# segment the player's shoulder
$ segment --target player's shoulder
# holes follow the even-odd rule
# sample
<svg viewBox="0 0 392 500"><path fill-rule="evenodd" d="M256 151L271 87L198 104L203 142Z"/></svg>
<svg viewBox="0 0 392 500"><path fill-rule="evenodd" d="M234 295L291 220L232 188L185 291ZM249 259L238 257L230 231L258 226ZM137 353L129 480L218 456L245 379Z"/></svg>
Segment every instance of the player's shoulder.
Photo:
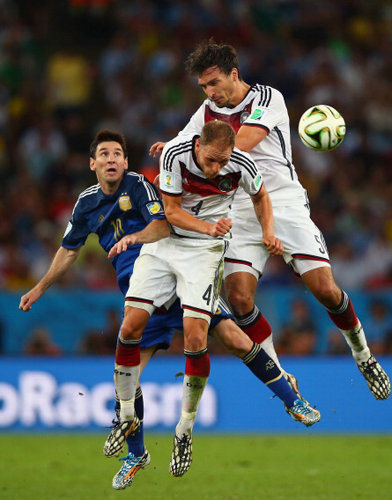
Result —
<svg viewBox="0 0 392 500"><path fill-rule="evenodd" d="M234 147L230 160L235 163L238 164L242 165L246 164L253 165L254 161L251 156L248 152L243 151L236 147Z"/></svg>
<svg viewBox="0 0 392 500"><path fill-rule="evenodd" d="M163 150L163 153L167 153L169 151L174 151L174 150L178 152L187 151L192 147L193 140L196 134L192 133L193 134L178 135L166 143Z"/></svg>
<svg viewBox="0 0 392 500"><path fill-rule="evenodd" d="M250 88L249 94L257 98L257 105L261 107L269 107L273 103L277 101L283 101L284 103L284 98L282 93L277 89L270 86L257 83Z"/></svg>
<svg viewBox="0 0 392 500"><path fill-rule="evenodd" d="M122 182L123 187L124 186L132 186L130 187L136 186L140 184L146 183L150 183L146 177L142 174L137 172L129 171L128 173L127 171Z"/></svg>
<svg viewBox="0 0 392 500"><path fill-rule="evenodd" d="M163 166L164 170L170 169L172 166L175 159L188 154L192 152L194 140L197 136L194 134L189 134L187 135L177 136L166 144L163 150L162 154L163 162Z"/></svg>
<svg viewBox="0 0 392 500"><path fill-rule="evenodd" d="M122 182L120 191L122 192L125 191L136 194L141 195L144 193L148 195L149 199L156 199L158 196L158 194L155 187L143 174L131 171L126 173Z"/></svg>
<svg viewBox="0 0 392 500"><path fill-rule="evenodd" d="M99 195L100 197L101 191L101 189L99 183L86 188L84 191L83 190L80 194L76 202L75 207L80 207L88 205L94 202Z"/></svg>

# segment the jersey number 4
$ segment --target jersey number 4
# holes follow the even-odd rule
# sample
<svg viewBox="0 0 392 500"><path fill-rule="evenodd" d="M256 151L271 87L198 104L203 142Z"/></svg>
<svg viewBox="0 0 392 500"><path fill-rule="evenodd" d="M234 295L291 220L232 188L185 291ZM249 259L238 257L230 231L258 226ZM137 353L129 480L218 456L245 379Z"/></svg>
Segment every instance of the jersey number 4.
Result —
<svg viewBox="0 0 392 500"><path fill-rule="evenodd" d="M191 208L191 211L196 215L198 215L202 207L203 203L204 200L201 200L201 201L197 203L194 207Z"/></svg>
<svg viewBox="0 0 392 500"><path fill-rule="evenodd" d="M204 293L202 297L206 302L209 307L212 297L212 289L213 289L211 284L210 284Z"/></svg>

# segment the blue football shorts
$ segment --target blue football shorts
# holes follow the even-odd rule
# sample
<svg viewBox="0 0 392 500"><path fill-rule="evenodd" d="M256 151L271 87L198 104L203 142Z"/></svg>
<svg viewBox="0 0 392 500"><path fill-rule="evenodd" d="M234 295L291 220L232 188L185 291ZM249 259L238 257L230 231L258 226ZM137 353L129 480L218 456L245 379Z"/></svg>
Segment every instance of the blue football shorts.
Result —
<svg viewBox="0 0 392 500"><path fill-rule="evenodd" d="M143 333L140 346L142 350L152 346L156 346L160 349L169 349L175 330L183 331L183 312L178 298L165 314L157 312L151 316ZM209 329L210 330L214 329L221 320L225 319L230 319L234 320L234 317L221 297L219 299L218 307L215 314L212 318Z"/></svg>

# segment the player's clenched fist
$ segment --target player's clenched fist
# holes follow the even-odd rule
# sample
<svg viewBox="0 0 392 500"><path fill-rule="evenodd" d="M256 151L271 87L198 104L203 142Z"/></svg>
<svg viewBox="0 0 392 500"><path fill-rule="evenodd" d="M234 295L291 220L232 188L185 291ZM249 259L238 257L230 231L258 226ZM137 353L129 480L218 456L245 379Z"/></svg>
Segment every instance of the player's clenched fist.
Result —
<svg viewBox="0 0 392 500"><path fill-rule="evenodd" d="M267 237L263 237L262 244L266 246L270 254L271 255L275 256L280 255L282 255L284 251L284 248L282 243L279 239L274 236L271 236Z"/></svg>
<svg viewBox="0 0 392 500"><path fill-rule="evenodd" d="M228 218L220 218L217 223L212 225L210 236L219 237L219 236L223 236L229 232L232 227L232 219Z"/></svg>

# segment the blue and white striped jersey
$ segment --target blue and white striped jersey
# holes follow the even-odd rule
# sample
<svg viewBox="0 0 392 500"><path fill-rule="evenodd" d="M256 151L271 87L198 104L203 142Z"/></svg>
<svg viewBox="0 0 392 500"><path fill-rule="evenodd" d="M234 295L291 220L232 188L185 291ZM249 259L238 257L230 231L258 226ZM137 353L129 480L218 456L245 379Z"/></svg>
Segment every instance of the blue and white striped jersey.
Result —
<svg viewBox="0 0 392 500"><path fill-rule="evenodd" d="M143 230L148 223L155 219L165 219L162 203L155 188L144 176L133 172L127 172L116 193L109 195L104 194L98 183L88 188L81 193L76 203L69 223L62 240L62 247L70 249L76 248L84 244L89 234L94 233L98 235L100 245L107 252L125 235ZM137 244L129 247L127 251L120 254L110 260L117 273L117 280L121 291L125 294L129 285L129 279L133 271L133 265L140 252L141 244Z"/></svg>

